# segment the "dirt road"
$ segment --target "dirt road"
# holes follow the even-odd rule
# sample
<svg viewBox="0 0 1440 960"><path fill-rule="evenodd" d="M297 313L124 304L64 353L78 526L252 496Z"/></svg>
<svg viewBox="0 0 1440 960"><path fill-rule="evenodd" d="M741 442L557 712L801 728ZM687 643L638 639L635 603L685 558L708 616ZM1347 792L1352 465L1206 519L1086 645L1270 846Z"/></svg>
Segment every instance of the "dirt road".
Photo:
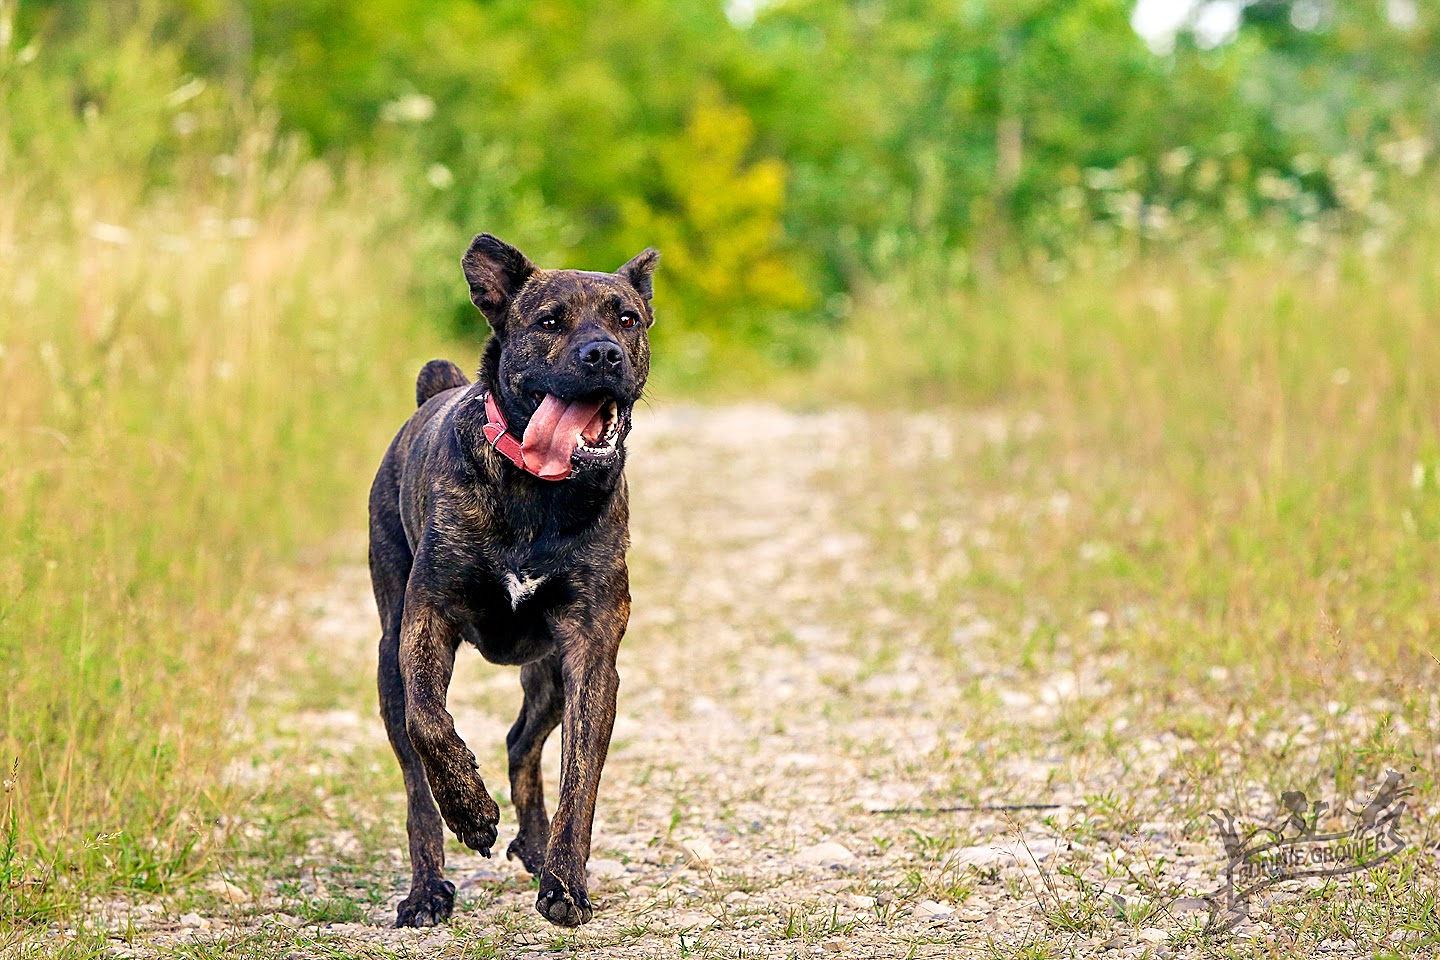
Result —
<svg viewBox="0 0 1440 960"><path fill-rule="evenodd" d="M1133 723L1154 707L1118 685L1125 666L1100 645L1004 636L993 617L964 599L963 582L989 516L1026 505L955 489L940 498L886 485L877 475L945 477L990 447L1024 444L1035 425L984 416L906 419L903 444L880 443L856 416L738 407L644 412L631 441L634 615L622 652L620 710L601 793L591 868L597 918L578 932L553 929L534 913L532 885L517 865L464 852L452 842L448 872L461 891L453 923L437 930L388 930L404 886L403 801L369 687L376 627L364 569L344 566L323 585L270 611L269 619L298 625L285 670L256 683L237 734L257 739L253 757L232 775L259 785L298 776L314 794L321 831L277 865L259 858L178 919L156 907L118 952L241 949L262 956L734 957L1199 956L1219 948L1195 933L1208 915L1199 899L1223 880L1223 851L1208 821L1178 812L1175 797L1194 791L1196 742L1159 724ZM464 656L451 697L452 712L502 803L501 851L514 833L513 813L504 796L503 739L519 701L515 672ZM1242 953L1288 930L1283 898L1270 903L1274 918L1242 923L1227 948ZM557 784L558 734L546 754L547 784ZM1349 951L1357 941L1331 938L1315 949Z"/></svg>

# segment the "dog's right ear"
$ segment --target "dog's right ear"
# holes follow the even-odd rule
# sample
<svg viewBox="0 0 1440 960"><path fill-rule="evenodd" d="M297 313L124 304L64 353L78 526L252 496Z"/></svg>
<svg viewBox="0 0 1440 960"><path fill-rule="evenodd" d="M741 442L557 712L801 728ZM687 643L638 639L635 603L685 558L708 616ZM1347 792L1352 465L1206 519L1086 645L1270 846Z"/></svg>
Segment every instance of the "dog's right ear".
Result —
<svg viewBox="0 0 1440 960"><path fill-rule="evenodd" d="M488 233L482 233L474 238L462 260L462 265L469 288L471 300L487 319L492 329L499 333L506 319L513 297L537 269L519 250Z"/></svg>

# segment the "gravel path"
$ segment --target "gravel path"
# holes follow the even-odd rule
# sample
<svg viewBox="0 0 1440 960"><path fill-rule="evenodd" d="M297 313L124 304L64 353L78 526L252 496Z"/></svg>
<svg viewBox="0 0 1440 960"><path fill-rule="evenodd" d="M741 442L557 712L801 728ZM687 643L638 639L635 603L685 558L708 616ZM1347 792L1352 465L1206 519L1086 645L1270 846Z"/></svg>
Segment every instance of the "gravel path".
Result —
<svg viewBox="0 0 1440 960"><path fill-rule="evenodd" d="M247 944L255 956L729 957L1202 956L1213 946L1195 933L1206 915L1194 896L1215 890L1224 866L1209 824L1169 819L1196 744L1171 732L1117 737L1136 701L1110 696L1116 663L1061 650L1024 667L994 652L1007 646L983 611L955 599L953 585L966 574L972 519L1005 505L964 499L897 510L894 490L868 498L867 472L887 469L934 476L995 443L1022 442L1035 425L992 417L909 418L901 450L882 449L845 413L793 414L767 407L675 408L641 415L631 442L634 615L620 658L620 710L601 792L591 869L597 918L579 932L553 929L534 913L532 886L518 866L451 847L448 872L461 891L454 922L437 930L388 930L404 886L403 801L369 688L376 630L366 571L354 566L267 615L301 628L275 673L257 679L238 735L258 738L254 759L231 772L241 784L281 780L299 755L336 830L308 843L296 886L239 877L208 888L232 907L201 906L179 917L130 905L124 914L144 932L118 951L139 956L203 944ZM463 656L450 704L492 790L504 791L503 740L519 700L516 673ZM294 908L295 897L359 902L361 915L307 918ZM357 681L296 691L308 673L329 671ZM1269 936L1267 925L1247 921L1229 947ZM557 778L558 734L545 756L551 799ZM501 851L514 833L513 811L502 798ZM1336 939L1314 949L1346 953L1357 944Z"/></svg>

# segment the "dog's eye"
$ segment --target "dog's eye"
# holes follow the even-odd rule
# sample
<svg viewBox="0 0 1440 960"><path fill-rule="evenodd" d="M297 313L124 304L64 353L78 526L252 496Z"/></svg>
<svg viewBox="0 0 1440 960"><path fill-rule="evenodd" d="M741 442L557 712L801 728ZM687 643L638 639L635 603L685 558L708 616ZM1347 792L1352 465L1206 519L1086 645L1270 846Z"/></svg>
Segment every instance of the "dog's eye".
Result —
<svg viewBox="0 0 1440 960"><path fill-rule="evenodd" d="M640 321L639 315L632 311L625 311L620 314L619 319L619 323L622 328L629 329L635 327Z"/></svg>
<svg viewBox="0 0 1440 960"><path fill-rule="evenodd" d="M559 324L559 318L554 314L547 314L539 318L538 324L542 330L551 331L558 329Z"/></svg>

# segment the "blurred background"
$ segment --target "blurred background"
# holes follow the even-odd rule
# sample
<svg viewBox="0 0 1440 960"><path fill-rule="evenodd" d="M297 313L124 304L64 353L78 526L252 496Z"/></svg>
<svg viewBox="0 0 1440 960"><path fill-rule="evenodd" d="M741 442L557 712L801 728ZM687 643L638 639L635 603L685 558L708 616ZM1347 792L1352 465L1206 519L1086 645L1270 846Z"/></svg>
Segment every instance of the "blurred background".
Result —
<svg viewBox="0 0 1440 960"><path fill-rule="evenodd" d="M1426 172L1436 120L1436 13L1408 0L1176 0L972 3L685 2L617 5L397 0L321 2L6 0L7 178L54 202L87 199L96 222L128 212L98 197L101 179L146 208L186 190L210 199L234 236L234 219L262 215L282 179L312 158L377 187L358 207L389 202L414 235L382 255L405 257L406 296L442 330L473 334L479 321L454 284L453 251L480 225L502 231L539 262L605 266L652 242L666 253L663 303L673 374L713 374L718 359L740 348L784 364L806 361L851 318L857 294L902 272L959 285L1022 266L1057 280L1075 266L1077 244L1105 243L1123 257L1183 241L1190 255L1237 255L1287 242L1312 245L1341 229L1376 247L1399 226L1406 185ZM266 188L247 196L247 180L261 177Z"/></svg>
<svg viewBox="0 0 1440 960"><path fill-rule="evenodd" d="M1144 490L1164 525L1084 575L1047 571L1057 597L1080 588L1107 598L1169 590L1186 606L1185 643L1288 650L1298 675L1370 653L1400 671L1429 669L1435 630L1440 319L1436 138L1440 128L1440 7L1417 0L851 0L576 0L0 0L0 755L8 771L0 861L0 902L44 913L63 888L26 881L40 862L85 884L158 888L194 866L197 841L188 818L225 809L212 773L226 759L225 709L249 604L308 551L363 524L363 495L385 442L409 409L414 372L433 355L474 365L485 330L462 285L458 257L475 231L494 231L542 265L613 269L647 244L661 248L654 402L766 399L812 408L845 401L874 411L985 406L1042 413L1062 473L1081 451L1103 459L1094 501L1120 512ZM1313 647L1315 610L1347 642Z"/></svg>

